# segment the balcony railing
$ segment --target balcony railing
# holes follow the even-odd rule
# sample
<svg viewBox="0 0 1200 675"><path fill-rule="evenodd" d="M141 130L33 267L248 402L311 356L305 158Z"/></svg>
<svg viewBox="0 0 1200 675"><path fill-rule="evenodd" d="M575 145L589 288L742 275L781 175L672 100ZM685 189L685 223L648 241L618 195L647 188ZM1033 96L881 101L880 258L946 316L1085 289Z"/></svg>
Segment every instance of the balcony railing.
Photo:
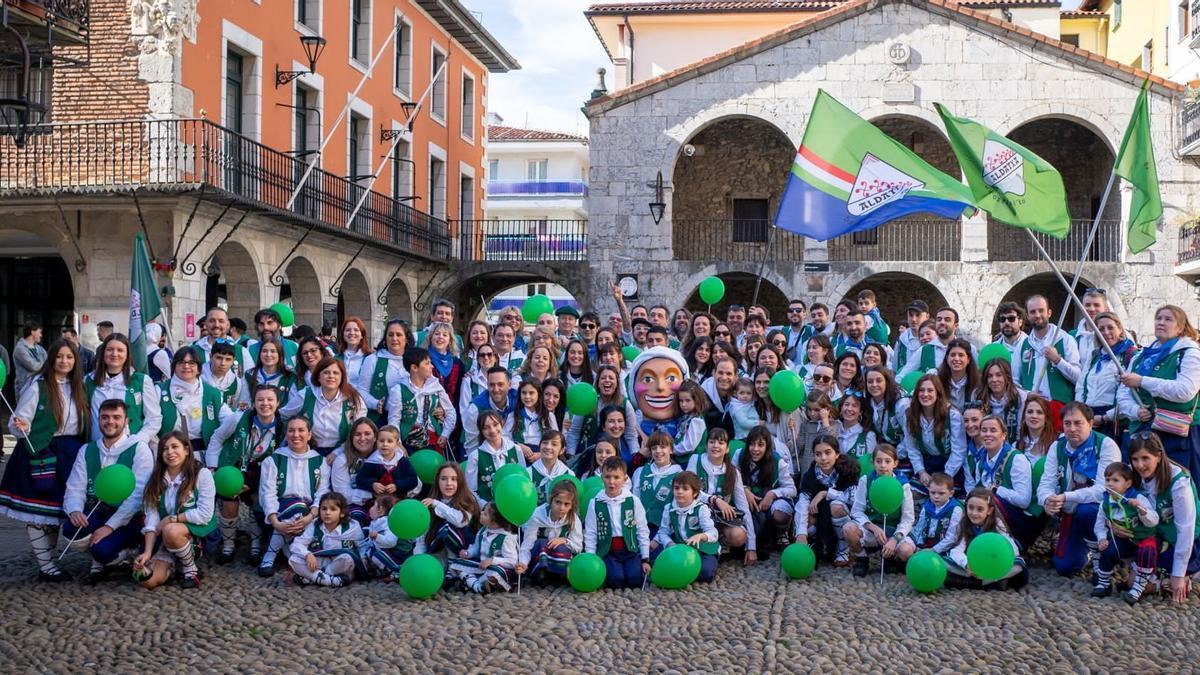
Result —
<svg viewBox="0 0 1200 675"><path fill-rule="evenodd" d="M197 193L233 201L253 210L263 210L281 219L320 226L329 232L349 232L426 257L446 259L451 251L448 223L380 193L370 191L352 225L346 222L365 189L350 181L316 168L290 210L287 203L306 168L304 161L261 144L205 119L172 119L44 125L33 129L24 147L18 148L9 137L0 137L0 196L60 192L97 193L138 189Z"/></svg>
<svg viewBox="0 0 1200 675"><path fill-rule="evenodd" d="M1019 261L1042 260L1042 257L1024 229L993 221L988 223L988 241L989 261ZM1060 240L1041 234L1034 234L1055 261L1077 261L1082 254L1093 220L1072 220L1070 232L1065 239ZM1119 262L1121 253L1120 220L1102 220L1087 258L1088 262Z"/></svg>
<svg viewBox="0 0 1200 675"><path fill-rule="evenodd" d="M584 196L588 195L586 182L580 180L569 180L561 181L547 180L543 181L537 180L520 181L504 180L490 180L486 182L487 195L492 196Z"/></svg>
<svg viewBox="0 0 1200 675"><path fill-rule="evenodd" d="M458 230L456 257L462 260L478 262L544 262L567 261L581 262L587 260L587 220L464 220L455 222Z"/></svg>
<svg viewBox="0 0 1200 675"><path fill-rule="evenodd" d="M843 235L828 241L828 257L830 261L950 261L959 260L961 256L961 221L936 218L915 217L892 221L874 229Z"/></svg>
<svg viewBox="0 0 1200 675"><path fill-rule="evenodd" d="M1177 266L1200 260L1200 222L1193 221L1193 222L1186 224L1181 228L1179 237Z"/></svg>
<svg viewBox="0 0 1200 675"><path fill-rule="evenodd" d="M1178 150L1182 153L1189 154L1198 147L1200 147L1200 101L1190 101L1185 99L1179 114L1178 121Z"/></svg>
<svg viewBox="0 0 1200 675"><path fill-rule="evenodd" d="M701 219L673 218L673 246L675 259L698 261L730 261L741 262L762 260L772 221L753 219ZM804 237L782 230L776 229L769 251L765 252L769 261L802 261L805 246Z"/></svg>

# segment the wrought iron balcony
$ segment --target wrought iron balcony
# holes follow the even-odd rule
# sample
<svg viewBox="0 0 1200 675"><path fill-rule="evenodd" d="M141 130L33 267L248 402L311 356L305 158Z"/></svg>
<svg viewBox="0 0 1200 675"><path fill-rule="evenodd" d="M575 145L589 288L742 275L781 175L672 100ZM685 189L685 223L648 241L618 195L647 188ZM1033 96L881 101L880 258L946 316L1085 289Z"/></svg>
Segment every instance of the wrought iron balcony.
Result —
<svg viewBox="0 0 1200 675"><path fill-rule="evenodd" d="M1188 264L1200 260L1200 222L1192 221L1184 225L1180 231L1178 246L1178 257L1176 263L1177 266Z"/></svg>
<svg viewBox="0 0 1200 675"><path fill-rule="evenodd" d="M1200 155L1200 101L1190 99L1185 96L1180 110L1178 119L1177 148L1180 154L1187 156L1193 156Z"/></svg>
<svg viewBox="0 0 1200 675"><path fill-rule="evenodd" d="M460 260L478 262L511 261L516 262L545 262L566 261L581 262L587 260L587 220L466 220L456 222L458 234L458 249L455 256Z"/></svg>
<svg viewBox="0 0 1200 675"><path fill-rule="evenodd" d="M988 249L990 261L1018 261L1043 260L1024 229L993 221L988 223ZM1070 232L1063 241L1041 234L1035 235L1055 261L1077 261L1082 253L1093 221L1089 219L1072 220ZM1121 253L1120 220L1101 220L1095 239L1089 251L1088 262L1119 262Z"/></svg>
<svg viewBox="0 0 1200 675"><path fill-rule="evenodd" d="M81 41L85 40L88 31L91 0L0 0L6 7L9 24L40 29L43 33L48 29L62 37Z"/></svg>
<svg viewBox="0 0 1200 675"><path fill-rule="evenodd" d="M563 181L541 180L514 181L510 180L489 180L486 185L488 196L584 196L588 195L586 182L580 180L567 180Z"/></svg>
<svg viewBox="0 0 1200 675"><path fill-rule="evenodd" d="M313 226L326 233L345 235L413 255L444 261L450 254L449 223L378 192L369 191L352 224L346 223L365 189L344 178L315 168L290 210L287 204L307 166L304 160L278 151L202 118L52 124L32 128L24 147L17 147L10 137L0 136L0 197L57 193L127 193L134 190L196 194L205 199L233 204L238 208L265 213L280 220Z"/></svg>

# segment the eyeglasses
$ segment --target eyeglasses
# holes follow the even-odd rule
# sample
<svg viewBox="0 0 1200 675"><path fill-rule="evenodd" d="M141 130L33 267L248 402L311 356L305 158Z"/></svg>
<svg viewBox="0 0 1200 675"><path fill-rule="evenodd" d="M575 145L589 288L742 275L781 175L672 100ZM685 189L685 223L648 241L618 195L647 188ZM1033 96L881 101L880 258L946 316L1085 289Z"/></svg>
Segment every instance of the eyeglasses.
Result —
<svg viewBox="0 0 1200 675"><path fill-rule="evenodd" d="M1019 317L1016 315L1004 315L999 318L999 323L1016 323L1019 321Z"/></svg>
<svg viewBox="0 0 1200 675"><path fill-rule="evenodd" d="M494 358L497 356L495 352L477 352L477 358L482 358L489 357Z"/></svg>
<svg viewBox="0 0 1200 675"><path fill-rule="evenodd" d="M305 349L300 352L302 356L305 356L315 354L320 354L322 351L318 348L312 348L310 349Z"/></svg>
<svg viewBox="0 0 1200 675"><path fill-rule="evenodd" d="M714 335L719 336L725 336L727 337L731 335L731 332L727 330L719 330L714 332Z"/></svg>
<svg viewBox="0 0 1200 675"><path fill-rule="evenodd" d="M804 308L795 307L795 308L790 307L787 311L789 313L802 313L805 311Z"/></svg>
<svg viewBox="0 0 1200 675"><path fill-rule="evenodd" d="M773 346L782 347L786 347L786 340L773 340L771 343Z"/></svg>
<svg viewBox="0 0 1200 675"><path fill-rule="evenodd" d="M589 322L585 322L580 324L581 328L589 330L598 328L597 324Z"/></svg>
<svg viewBox="0 0 1200 675"><path fill-rule="evenodd" d="M818 375L814 374L812 378L814 382L821 383L831 383L834 379L832 375Z"/></svg>
<svg viewBox="0 0 1200 675"><path fill-rule="evenodd" d="M201 364L194 360L181 360L175 365L180 366L192 366L197 367Z"/></svg>

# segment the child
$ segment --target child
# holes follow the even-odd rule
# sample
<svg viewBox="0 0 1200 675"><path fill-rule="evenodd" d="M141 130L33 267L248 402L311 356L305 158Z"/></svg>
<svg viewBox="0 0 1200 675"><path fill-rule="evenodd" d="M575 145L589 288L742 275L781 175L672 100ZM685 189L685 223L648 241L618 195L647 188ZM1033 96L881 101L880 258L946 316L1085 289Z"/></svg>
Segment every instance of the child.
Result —
<svg viewBox="0 0 1200 675"><path fill-rule="evenodd" d="M149 575L140 582L144 588L152 589L165 583L172 577L177 560L183 569L182 589L200 588L199 571L195 562L194 540L200 540L216 529L215 488L211 472L196 460L185 435L179 432L171 432L159 440L157 460L143 494L143 507L145 514L143 551L135 560L134 569ZM155 552L159 530L163 539L161 547Z"/></svg>
<svg viewBox="0 0 1200 675"><path fill-rule="evenodd" d="M884 320L878 307L875 292L869 289L864 289L858 293L856 299L859 310L865 315L867 322L866 338L869 342L884 344L889 343L890 328Z"/></svg>
<svg viewBox="0 0 1200 675"><path fill-rule="evenodd" d="M318 520L310 523L303 532L293 540L288 562L295 581L302 586L312 584L334 587L343 587L353 579L356 569L362 567L358 547L363 537L361 527L349 517L349 504L344 496L336 492L327 492L319 499Z"/></svg>
<svg viewBox="0 0 1200 675"><path fill-rule="evenodd" d="M212 346L210 356L201 368L202 381L221 392L222 402L232 411L246 411L250 406L250 398L245 380L239 376L239 368L235 368L235 354L240 348L226 338L215 342Z"/></svg>
<svg viewBox="0 0 1200 675"><path fill-rule="evenodd" d="M843 529L849 520L860 471L859 462L840 452L837 436L821 434L813 443L814 462L808 471L802 476L795 507L794 535L797 541L808 544L810 537L816 537L813 546L819 560L832 561L835 567L844 567L850 564L848 549L843 534Z"/></svg>
<svg viewBox="0 0 1200 675"><path fill-rule="evenodd" d="M946 555L955 542L963 512L962 503L952 496L954 491L954 481L949 475L942 472L936 472L931 477L929 488L929 499L923 503L913 531L899 546L898 554L901 561L906 561L914 555L918 549L930 549L940 555Z"/></svg>
<svg viewBox="0 0 1200 675"><path fill-rule="evenodd" d="M649 533L644 508L629 490L625 463L618 457L609 457L601 466L604 490L595 496L587 512L585 527L584 550L604 558L607 573L605 584L607 588L639 588L650 571L649 556Z"/></svg>
<svg viewBox="0 0 1200 675"><path fill-rule="evenodd" d="M914 521L914 512L912 494L908 483L902 486L903 494L901 506L897 511L886 514L879 512L870 504L869 495L870 486L878 477L893 476L898 463L896 448L888 444L876 445L873 455L874 471L860 478L855 493L850 522L845 525L844 534L851 554L854 559L852 572L855 577L865 577L869 570L868 550L875 548L882 548L881 556L886 560L894 557L900 543L911 532Z"/></svg>
<svg viewBox="0 0 1200 675"><path fill-rule="evenodd" d="M424 348L410 347L403 353L402 362L408 377L402 377L399 383L392 386L387 394L388 424L396 427L405 446L415 451L428 448L445 455L449 452L448 437L457 424L457 413L451 399L434 373L434 367L430 352Z"/></svg>
<svg viewBox="0 0 1200 675"><path fill-rule="evenodd" d="M794 478L784 460L773 452L773 439L766 427L761 425L753 428L747 437L745 448L732 458L738 468L740 479L745 486L744 491L754 529L756 542L773 542L780 551L788 545L788 526L792 518L793 510L791 501L797 494Z"/></svg>
<svg viewBox="0 0 1200 675"><path fill-rule="evenodd" d="M804 419L797 434L795 454L791 465L799 472L807 472L813 462L813 445L817 437L829 434L837 434L837 428L833 426L837 418L837 410L827 393L811 388L805 406Z"/></svg>
<svg viewBox="0 0 1200 675"><path fill-rule="evenodd" d="M736 382L734 399L730 401L728 411L734 423L734 438L738 440L745 439L751 428L759 424L760 420L754 404L755 398L754 382L748 377L741 377Z"/></svg>
<svg viewBox="0 0 1200 675"><path fill-rule="evenodd" d="M876 434L872 429L873 415L864 415L865 399L859 395L847 395L840 401L839 412L840 420L838 426L840 447L843 453L856 460L872 453L877 442Z"/></svg>
<svg viewBox="0 0 1200 675"><path fill-rule="evenodd" d="M474 539L473 526L478 523L479 511L477 501L467 486L465 474L460 464L453 462L446 462L438 468L430 496L421 501L425 506L432 509L431 524L426 539L427 550L432 553L443 551L457 552L467 548Z"/></svg>
<svg viewBox="0 0 1200 675"><path fill-rule="evenodd" d="M696 547L700 553L701 567L697 581L708 583L714 579L718 564L719 538L711 510L700 500L701 482L698 476L690 471L682 471L675 474L672 480L673 499L669 507L664 509L655 540L651 543L653 560L668 546L675 544L684 544Z"/></svg>
<svg viewBox="0 0 1200 675"><path fill-rule="evenodd" d="M583 454L580 458L579 470L576 475L582 481L593 476L602 477L602 466L607 459L614 457L619 458L619 440L603 434L596 442L592 450ZM632 481L626 484L632 491Z"/></svg>
<svg viewBox="0 0 1200 675"><path fill-rule="evenodd" d="M538 458L528 468L529 475L537 491L539 505L548 503L547 491L551 483L557 478L564 475L574 475L561 459L562 454L565 448L565 438L558 430L548 429L541 436Z"/></svg>
<svg viewBox="0 0 1200 675"><path fill-rule="evenodd" d="M1006 525L1000 516L991 489L977 486L967 497L964 518L960 521L953 548L945 556L948 571L946 586L953 588L1019 589L1027 584L1029 575L1024 562L1020 557L1017 544L1008 534ZM969 545L974 538L986 532L996 532L1004 536L1012 547L1016 558L1011 570L1002 579L985 582L979 579L969 570L967 552Z"/></svg>
<svg viewBox="0 0 1200 675"><path fill-rule="evenodd" d="M307 417L296 417L289 421L286 430L286 447L280 448L263 461L259 489L259 503L265 523L273 529L268 547L258 567L258 576L267 577L273 576L277 553L294 537L301 534L317 517L320 498L330 487L330 467L323 457L311 447L311 424Z"/></svg>
<svg viewBox="0 0 1200 675"><path fill-rule="evenodd" d="M557 482L550 491L547 502L538 507L524 527L516 570L517 574L523 574L530 569L530 561L534 561L531 581L539 585L551 578L558 582L564 582L569 561L584 548L583 525L578 515L579 495L574 484L566 480Z"/></svg>
<svg viewBox="0 0 1200 675"><path fill-rule="evenodd" d="M460 588L485 595L498 587L506 591L511 590L511 585L515 578L515 569L518 562L518 540L516 527L505 519L494 502L489 502L482 509L480 519L482 529L469 549L460 551L460 558L452 558L449 570L449 576L460 579Z"/></svg>
<svg viewBox="0 0 1200 675"><path fill-rule="evenodd" d="M410 541L399 541L391 530L388 520L389 513L399 500L395 494L384 494L376 497L369 510L370 523L360 546L360 553L367 573L380 577L386 577L396 574L405 560L412 555L426 552L425 539L421 538Z"/></svg>
<svg viewBox="0 0 1200 675"><path fill-rule="evenodd" d="M525 380L518 386L518 399L520 404L514 417L512 439L524 453L527 464L535 461L540 457L534 448L539 448L545 431L556 430L555 424L541 402L541 390L538 382L531 380Z"/></svg>
<svg viewBox="0 0 1200 675"><path fill-rule="evenodd" d="M632 481L634 495L639 499L645 511L651 536L655 534L662 517L663 510L671 498L672 476L683 470L671 460L674 446L671 436L660 430L652 433L646 442L650 452L651 462L636 469Z"/></svg>
<svg viewBox="0 0 1200 675"><path fill-rule="evenodd" d="M1136 604L1141 598L1152 575L1158 571L1158 540L1154 534L1161 518L1146 494L1133 487L1134 474L1130 467L1120 462L1112 462L1104 471L1106 489L1095 525L1095 533L1101 555L1096 584L1091 593L1092 597L1107 597L1112 594L1112 573L1117 563L1134 557L1134 578L1130 588L1121 596L1128 604Z"/></svg>
<svg viewBox="0 0 1200 675"><path fill-rule="evenodd" d="M673 451L674 459L681 469L685 466L692 455L703 452L706 445L707 428L704 419L709 407L708 399L701 386L690 379L682 384L676 394L680 415L676 435L673 439Z"/></svg>
<svg viewBox="0 0 1200 675"><path fill-rule="evenodd" d="M477 431L483 439L477 450L469 454L466 472L468 486L475 495L481 508L493 499L493 482L495 473L505 464L519 463L522 467L526 466L524 456L512 441L503 434L503 417L495 410L485 410L480 412L477 421Z"/></svg>
<svg viewBox="0 0 1200 675"><path fill-rule="evenodd" d="M728 447L729 438L724 429L716 428L709 431L706 454L693 456L687 469L697 474L702 484L702 494L712 510L722 545L731 548L745 547L744 565L754 565L757 561L755 531L742 480L729 456Z"/></svg>
<svg viewBox="0 0 1200 675"><path fill-rule="evenodd" d="M391 425L385 425L379 429L376 439L376 451L369 456L358 471L355 478L355 485L357 489L370 492L376 498L385 495L393 495L402 500L419 487L419 481L408 457L403 454L400 447L401 435L399 428Z"/></svg>

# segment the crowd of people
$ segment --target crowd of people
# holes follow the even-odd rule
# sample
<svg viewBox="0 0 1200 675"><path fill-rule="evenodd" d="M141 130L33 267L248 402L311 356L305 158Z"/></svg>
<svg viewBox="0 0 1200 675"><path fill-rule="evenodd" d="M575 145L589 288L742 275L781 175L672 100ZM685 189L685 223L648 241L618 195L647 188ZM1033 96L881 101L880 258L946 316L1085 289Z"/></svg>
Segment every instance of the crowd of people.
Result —
<svg viewBox="0 0 1200 675"><path fill-rule="evenodd" d="M8 428L18 439L0 481L0 514L25 523L41 581L67 580L57 563L60 541L91 556L88 584L129 565L148 589L178 578L186 589L200 586L197 552L218 565L245 559L264 577L285 568L296 583L335 586L370 578L393 578L406 558L421 552L444 557L449 586L480 592L505 591L519 583L562 583L571 557L585 551L603 557L609 587L641 587L656 555L674 543L696 547L702 559L700 581L713 581L722 557L753 566L795 541L808 543L822 562L865 577L875 552L886 569L929 549L944 557L954 586L1020 589L1028 580L1028 550L1050 532L1052 568L1066 577L1090 570L1093 596L1121 595L1132 604L1154 589L1182 603L1200 566L1195 475L1200 468L1200 351L1195 330L1182 308L1165 304L1153 314L1154 334L1138 343L1109 308L1104 289L1088 289L1082 298L1087 317L1069 330L1060 328L1045 296L999 305L994 348L959 336L957 310L912 300L900 325L888 326L870 289L832 305L791 300L781 321L759 305L730 305L725 317L656 305L628 307L616 287L609 316L564 305L528 326L518 307L455 331L453 303L437 300L423 329L394 318L374 337L360 318L347 318L330 340L305 325L287 330L275 309L259 310L250 329L218 307L206 313L199 341L171 350L155 325L146 331L148 364L135 369L128 337L111 332L90 356L66 333L42 351L40 326L28 325L18 346L17 401ZM526 524L508 522L493 500L497 474L515 463L537 487L539 507ZM988 531L1010 540L1016 561L1004 579L980 580L972 574L966 552L972 540ZM133 469L137 488L118 507L98 502L94 482L99 471L117 462ZM399 540L387 522L392 507L406 498L418 498L431 514L427 535ZM802 405L790 411L771 394L773 377L784 369L797 373L805 388ZM888 514L874 509L870 486L885 475L903 484L902 506ZM245 476L241 494L219 497L212 474L231 465ZM568 392L581 382L594 387L597 403L586 415L567 411ZM421 481L408 457L432 449L443 461L430 482ZM587 494L565 476L601 479L602 490Z"/></svg>

